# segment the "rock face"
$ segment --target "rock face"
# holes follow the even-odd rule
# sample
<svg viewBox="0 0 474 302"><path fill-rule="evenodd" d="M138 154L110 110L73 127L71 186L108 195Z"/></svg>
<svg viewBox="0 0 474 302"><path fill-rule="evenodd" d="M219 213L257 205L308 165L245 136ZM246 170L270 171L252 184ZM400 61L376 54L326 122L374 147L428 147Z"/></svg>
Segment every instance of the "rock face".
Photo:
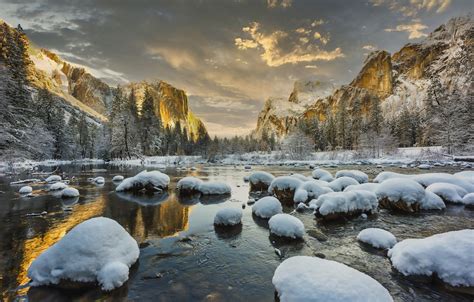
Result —
<svg viewBox="0 0 474 302"><path fill-rule="evenodd" d="M462 94L474 94L473 68L474 56L474 23L471 16L466 16L452 19L432 32L423 42L404 45L399 51L392 55L385 51L376 51L369 54L361 70L354 80L347 85L343 85L328 95L321 93L324 89L317 85L304 85L304 103L299 100L301 85L296 83L294 89L287 101L279 100L277 104L272 100L267 101L258 118L257 127L253 134L259 139L264 131L269 135L273 133L280 138L284 137L297 123L301 119L312 119L316 118L321 121L325 120L328 112L335 112L343 105L351 115L355 102L359 102L360 112L356 112L356 117L363 118L368 115L371 102L376 101L380 102L383 115L387 120L397 117L404 108L414 111L423 112L423 102L426 97L427 90L433 78L437 78L451 92L456 91Z"/></svg>

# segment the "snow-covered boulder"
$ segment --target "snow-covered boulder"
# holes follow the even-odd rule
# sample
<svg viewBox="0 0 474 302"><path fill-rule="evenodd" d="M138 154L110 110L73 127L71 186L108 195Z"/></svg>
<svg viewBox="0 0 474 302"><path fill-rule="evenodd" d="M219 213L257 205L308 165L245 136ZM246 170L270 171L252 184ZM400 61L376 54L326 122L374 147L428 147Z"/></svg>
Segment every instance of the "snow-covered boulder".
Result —
<svg viewBox="0 0 474 302"><path fill-rule="evenodd" d="M67 188L67 184L66 184L62 182L57 182L50 185L49 190L52 191L57 191L62 190Z"/></svg>
<svg viewBox="0 0 474 302"><path fill-rule="evenodd" d="M115 175L112 180L114 182L119 182L124 180L124 176L120 175Z"/></svg>
<svg viewBox="0 0 474 302"><path fill-rule="evenodd" d="M335 176L336 178L345 177L343 176L349 177L355 179L358 183L362 184L363 183L367 183L369 179L367 174L361 171L357 170L341 170L337 172Z"/></svg>
<svg viewBox="0 0 474 302"><path fill-rule="evenodd" d="M298 179L303 182L310 180L311 178L298 173L291 173L290 176Z"/></svg>
<svg viewBox="0 0 474 302"><path fill-rule="evenodd" d="M441 210L446 208L446 206L444 202L441 197L432 192L428 191L425 190L425 196L421 204L420 210Z"/></svg>
<svg viewBox="0 0 474 302"><path fill-rule="evenodd" d="M467 229L465 230L455 231L438 234L422 239L406 239L396 244L388 253L392 263L393 267L406 276L410 275L421 276L431 276L434 274L444 282L452 286L457 286L470 287L474 286L474 230Z"/></svg>
<svg viewBox="0 0 474 302"><path fill-rule="evenodd" d="M413 179L425 187L427 187L432 184L437 183L448 183L456 185L461 187L469 193L474 193L474 184L466 180L465 178L457 177L453 175L445 173L427 173L425 174L412 175Z"/></svg>
<svg viewBox="0 0 474 302"><path fill-rule="evenodd" d="M313 199L317 199L320 196L327 193L332 192L333 192L333 190L326 186L320 186L319 183L314 180L310 180L303 183L299 186L295 192L294 197L294 202L297 203L305 203Z"/></svg>
<svg viewBox="0 0 474 302"><path fill-rule="evenodd" d="M425 190L420 184L412 180L403 178L393 178L382 182L376 191L380 206L383 208L408 212L418 212L420 209L425 197Z"/></svg>
<svg viewBox="0 0 474 302"><path fill-rule="evenodd" d="M454 176L460 178L473 184L474 184L474 171L461 171L463 172L458 172L454 174Z"/></svg>
<svg viewBox="0 0 474 302"><path fill-rule="evenodd" d="M78 197L80 195L78 190L76 188L70 187L66 187L61 193L61 197L66 198Z"/></svg>
<svg viewBox="0 0 474 302"><path fill-rule="evenodd" d="M51 175L44 180L48 183L52 183L57 182L62 180L61 176L57 175Z"/></svg>
<svg viewBox="0 0 474 302"><path fill-rule="evenodd" d="M379 185L378 183L364 183L362 184L354 185L350 185L345 188L344 191L344 192L348 191L357 190L363 190L373 192L375 192Z"/></svg>
<svg viewBox="0 0 474 302"><path fill-rule="evenodd" d="M330 182L334 180L333 176L332 175L329 171L322 169L319 168L312 171L312 176L314 179L323 181Z"/></svg>
<svg viewBox="0 0 474 302"><path fill-rule="evenodd" d="M116 188L117 192L127 191L138 192L144 190L150 192L162 191L167 189L169 184L170 180L169 176L165 174L158 171L151 171L149 172L145 170L134 176L124 179Z"/></svg>
<svg viewBox="0 0 474 302"><path fill-rule="evenodd" d="M370 245L375 248L384 249L389 249L393 247L397 242L396 237L391 233L385 230L378 228L368 228L363 230L358 234L357 239L362 242Z"/></svg>
<svg viewBox="0 0 474 302"><path fill-rule="evenodd" d="M92 179L92 181L93 183L98 184L104 184L105 182L105 178L101 176L99 176Z"/></svg>
<svg viewBox="0 0 474 302"><path fill-rule="evenodd" d="M258 200L252 207L252 213L261 218L267 219L270 218L275 215L278 214L282 213L282 206L279 200L276 198L272 196L267 196Z"/></svg>
<svg viewBox="0 0 474 302"><path fill-rule="evenodd" d="M226 195L231 194L231 189L230 185L227 184L222 182L204 182L199 185L198 189L201 194L206 195Z"/></svg>
<svg viewBox="0 0 474 302"><path fill-rule="evenodd" d="M329 183L329 187L334 191L336 192L340 192L344 190L347 187L351 185L355 185L359 184L355 179L350 177L343 176L336 179Z"/></svg>
<svg viewBox="0 0 474 302"><path fill-rule="evenodd" d="M199 187L203 182L199 179L195 177L189 176L183 178L179 180L176 187L180 195L181 194L193 194L197 192L199 192Z"/></svg>
<svg viewBox="0 0 474 302"><path fill-rule="evenodd" d="M288 301L303 302L336 301L369 302L391 302L393 300L388 291L378 282L371 277L344 264L337 262L316 257L302 256L296 256L285 260L276 269L272 279L272 282L277 292L280 301L284 302Z"/></svg>
<svg viewBox="0 0 474 302"><path fill-rule="evenodd" d="M224 208L219 210L216 214L214 218L214 224L220 226L234 226L240 224L241 224L242 216L242 209L238 208Z"/></svg>
<svg viewBox="0 0 474 302"><path fill-rule="evenodd" d="M421 164L416 168L421 169L427 170L431 169L431 165L427 164Z"/></svg>
<svg viewBox="0 0 474 302"><path fill-rule="evenodd" d="M347 192L333 192L322 195L316 200L310 201L310 207L315 209L315 214L317 218L325 220L333 220L358 216L364 213L367 214L372 214L377 210L378 202L375 193L369 191L359 190L355 190Z"/></svg>
<svg viewBox="0 0 474 302"><path fill-rule="evenodd" d="M389 179L396 178L410 178L413 176L411 175L402 174L394 172L385 171L380 173L372 180L376 183L381 183Z"/></svg>
<svg viewBox="0 0 474 302"><path fill-rule="evenodd" d="M435 183L430 185L425 189L437 195L443 199L443 201L447 202L456 203L462 203L463 198L467 193L467 191L460 187L456 185L448 183Z"/></svg>
<svg viewBox="0 0 474 302"><path fill-rule="evenodd" d="M33 190L31 186L24 186L20 188L19 191L20 194L28 194L32 193Z"/></svg>
<svg viewBox="0 0 474 302"><path fill-rule="evenodd" d="M28 269L28 276L32 281L31 286L54 285L61 285L61 281L71 281L81 283L98 282L103 290L111 290L124 284L128 279L129 269L137 260L139 256L139 248L137 242L127 233L123 227L114 220L102 217L88 219L76 226L61 239L36 258Z"/></svg>
<svg viewBox="0 0 474 302"><path fill-rule="evenodd" d="M248 177L248 181L250 182L250 190L253 191L266 191L275 177L271 174L266 172L260 171L258 171L253 173Z"/></svg>
<svg viewBox="0 0 474 302"><path fill-rule="evenodd" d="M462 202L465 206L466 208L470 208L474 209L474 193L467 193L463 198Z"/></svg>
<svg viewBox="0 0 474 302"><path fill-rule="evenodd" d="M291 215L287 214L276 214L270 218L269 223L270 232L275 235L282 237L290 238L295 239L302 239L305 233L305 229L303 223L297 218Z"/></svg>
<svg viewBox="0 0 474 302"><path fill-rule="evenodd" d="M279 200L283 203L289 204L293 205L293 200L296 189L304 182L294 177L290 176L281 176L275 178L271 183L268 189L268 192L276 196L278 200Z"/></svg>

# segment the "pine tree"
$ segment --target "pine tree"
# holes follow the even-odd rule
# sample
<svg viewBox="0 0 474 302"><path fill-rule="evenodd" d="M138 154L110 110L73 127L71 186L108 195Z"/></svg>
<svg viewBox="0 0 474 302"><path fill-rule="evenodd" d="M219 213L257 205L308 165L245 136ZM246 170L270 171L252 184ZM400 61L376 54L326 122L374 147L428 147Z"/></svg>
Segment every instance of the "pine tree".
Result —
<svg viewBox="0 0 474 302"><path fill-rule="evenodd" d="M158 110L155 109L155 102L148 88L145 92L144 100L142 106L140 120L141 130L140 128L142 151L145 156L150 156L159 154L162 146L162 136L161 121L161 117L158 104Z"/></svg>

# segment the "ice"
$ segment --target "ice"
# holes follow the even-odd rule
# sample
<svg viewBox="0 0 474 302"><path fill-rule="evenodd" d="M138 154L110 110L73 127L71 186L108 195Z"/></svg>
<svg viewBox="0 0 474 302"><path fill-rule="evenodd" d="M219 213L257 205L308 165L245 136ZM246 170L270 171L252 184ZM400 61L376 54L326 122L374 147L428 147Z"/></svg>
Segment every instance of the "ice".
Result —
<svg viewBox="0 0 474 302"><path fill-rule="evenodd" d="M317 198L321 195L331 192L334 192L328 187L320 186L318 182L315 180L311 180L303 183L299 186L295 192L294 197L294 202L297 203L305 203L313 199Z"/></svg>
<svg viewBox="0 0 474 302"><path fill-rule="evenodd" d="M393 300L388 291L378 282L369 276L346 265L338 262L307 256L296 256L285 260L276 269L272 279L280 301L285 302L318 302L322 301L341 302L349 301L356 302L391 302Z"/></svg>
<svg viewBox="0 0 474 302"><path fill-rule="evenodd" d="M98 282L103 290L111 290L120 286L128 280L128 268L137 261L139 254L138 244L117 222L108 218L99 217L87 220L76 226L61 239L36 258L28 269L28 276L32 281L31 286L52 285L57 285L63 280L82 282Z"/></svg>
<svg viewBox="0 0 474 302"><path fill-rule="evenodd" d="M319 169L319 168L312 171L312 177L315 179L324 181L329 182L333 181L334 179L332 175L329 171L323 169Z"/></svg>
<svg viewBox="0 0 474 302"><path fill-rule="evenodd" d="M343 176L334 180L329 183L329 186L333 191L338 192L342 191L347 187L351 185L357 185L359 184L355 179L350 177Z"/></svg>
<svg viewBox="0 0 474 302"><path fill-rule="evenodd" d="M431 276L434 274L443 281L453 286L474 286L474 259L473 255L474 247L474 230L467 229L465 230L455 231L438 234L422 239L406 239L396 244L393 248L389 250L388 254L394 267L405 276L412 275L422 275Z"/></svg>
<svg viewBox="0 0 474 302"><path fill-rule="evenodd" d="M127 191L138 191L142 190L153 191L161 191L167 189L170 181L170 179L167 175L162 173L158 171L151 171L149 172L145 170L134 176L129 178L124 179L116 188L116 192Z"/></svg>
<svg viewBox="0 0 474 302"><path fill-rule="evenodd" d="M357 239L360 241L370 245L375 248L386 249L392 248L397 242L396 237L391 233L385 230L378 228L368 228L363 230L358 234Z"/></svg>
<svg viewBox="0 0 474 302"><path fill-rule="evenodd" d="M20 194L28 194L32 193L33 190L31 186L24 186L20 188L19 191Z"/></svg>
<svg viewBox="0 0 474 302"><path fill-rule="evenodd" d="M61 193L61 197L66 198L78 197L80 195L78 190L74 188L70 187L66 187Z"/></svg>
<svg viewBox="0 0 474 302"><path fill-rule="evenodd" d="M458 203L462 203L463 199L463 197L468 193L464 189L456 185L455 185L448 183L436 183L429 185L426 189L426 191L432 192L440 197L446 202Z"/></svg>
<svg viewBox="0 0 474 302"><path fill-rule="evenodd" d="M231 226L241 224L242 216L242 209L238 208L224 208L219 210L216 214L214 218L214 225Z"/></svg>
<svg viewBox="0 0 474 302"><path fill-rule="evenodd" d="M355 170L341 170L337 172L335 176L337 178L344 177L342 176L350 177L354 179L359 183L361 184L363 183L367 183L369 179L367 174L361 171Z"/></svg>
<svg viewBox="0 0 474 302"><path fill-rule="evenodd" d="M277 198L271 196L267 196L258 200L252 207L252 213L259 217L266 219L267 219L277 214L283 213L282 212L282 206L280 202Z"/></svg>
<svg viewBox="0 0 474 302"><path fill-rule="evenodd" d="M291 215L287 214L276 214L270 218L269 223L270 232L278 236L282 237L286 237L296 239L302 239L305 233L305 229L303 223L297 218Z"/></svg>

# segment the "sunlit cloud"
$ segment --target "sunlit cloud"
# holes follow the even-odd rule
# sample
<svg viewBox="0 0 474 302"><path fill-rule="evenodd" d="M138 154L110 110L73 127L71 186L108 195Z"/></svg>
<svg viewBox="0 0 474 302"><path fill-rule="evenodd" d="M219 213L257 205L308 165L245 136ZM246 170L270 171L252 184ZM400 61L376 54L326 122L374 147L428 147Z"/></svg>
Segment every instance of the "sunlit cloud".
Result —
<svg viewBox="0 0 474 302"><path fill-rule="evenodd" d="M270 8L282 7L285 8L291 7L292 3L292 0L267 0L267 6Z"/></svg>
<svg viewBox="0 0 474 302"><path fill-rule="evenodd" d="M409 33L408 39L415 39L425 37L428 35L423 31L429 27L419 22L414 22L416 23L406 24L401 24L397 26L394 28L388 28L384 30L387 32L405 32Z"/></svg>
<svg viewBox="0 0 474 302"><path fill-rule="evenodd" d="M362 49L369 51L374 51L378 49L378 47L370 44L369 44L362 46Z"/></svg>
<svg viewBox="0 0 474 302"><path fill-rule="evenodd" d="M385 6L392 10L400 13L407 17L413 17L417 15L421 12L428 11L434 11L437 13L441 13L445 11L449 6L451 4L451 0L369 0L375 6Z"/></svg>

